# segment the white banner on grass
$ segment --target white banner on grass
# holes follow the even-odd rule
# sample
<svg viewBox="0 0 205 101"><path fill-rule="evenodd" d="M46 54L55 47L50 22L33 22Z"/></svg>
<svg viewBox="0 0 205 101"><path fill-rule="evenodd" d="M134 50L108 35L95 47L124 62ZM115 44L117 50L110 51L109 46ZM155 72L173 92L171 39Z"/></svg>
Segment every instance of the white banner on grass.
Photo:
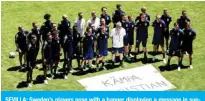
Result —
<svg viewBox="0 0 205 101"><path fill-rule="evenodd" d="M97 76L87 78L79 80L78 81L86 90L91 91L132 91L160 91L172 89L177 88L173 85L162 76L153 66L154 65L145 65L143 66L125 70L109 73Z"/></svg>

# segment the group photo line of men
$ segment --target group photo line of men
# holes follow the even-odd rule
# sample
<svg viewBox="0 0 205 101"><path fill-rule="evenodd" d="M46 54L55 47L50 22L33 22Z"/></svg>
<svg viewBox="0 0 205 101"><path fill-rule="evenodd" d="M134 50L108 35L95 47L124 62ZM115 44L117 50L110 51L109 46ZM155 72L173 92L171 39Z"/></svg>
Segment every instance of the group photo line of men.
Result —
<svg viewBox="0 0 205 101"><path fill-rule="evenodd" d="M31 31L24 29L22 25L18 26L18 31L15 37L16 50L19 54L20 68L27 68L27 79L28 87L32 87L31 83L33 79L32 75L33 73L33 69L40 67L37 63L37 57L41 52L42 58L42 63L44 78L44 83L48 85L48 80L56 76L60 61L60 56L63 55L63 78L67 80L67 75L74 72L72 64L72 60L75 58L77 61L77 70L84 72L94 68L97 72L101 69L106 69L106 58L108 55L108 51L112 52L111 66L115 66L115 62L119 62L121 67L126 67L123 65L123 61L130 61L135 62L139 59L138 57L140 50L140 45L142 44L143 59L146 63L148 57L146 52L148 51L147 47L148 33L148 29L150 25L153 27L153 31L154 33L152 38L153 50L153 54L152 61L156 61L156 56L160 46L161 50L163 64L167 67L170 67L171 58L175 56L178 57L178 71L180 71L183 65L182 62L185 53L189 56L189 68L193 69L192 63L193 45L193 41L196 37L196 33L191 26L191 21L187 15L186 10L182 10L182 14L179 18L175 20L174 25L170 25L171 22L174 21L168 13L168 9L164 9L162 15L158 14L154 15L157 17L151 23L150 19L150 15L146 12L146 7L141 7L141 13L135 18L130 15L126 15L125 11L122 10L122 5L117 3L116 9L111 16L107 14L107 8L102 6L101 10L102 14L98 17L95 11L91 11L91 18L86 22L83 16L83 12L78 12L78 18L74 22L72 27L70 22L66 14L62 15L62 20L58 23L52 22L51 18L51 14L45 14L44 16L45 22L39 27L37 22L32 22L32 27ZM109 37L112 41L112 46L110 51L108 45L108 41ZM135 51L133 52L131 51L133 47L135 41L136 42L134 47ZM14 57L14 53L10 53L10 57ZM95 65L92 61L96 58ZM168 59L165 58L166 54L168 55ZM136 38L134 38L134 33L136 33ZM169 26L173 26L173 28L169 28ZM113 23L113 26L110 25Z"/></svg>

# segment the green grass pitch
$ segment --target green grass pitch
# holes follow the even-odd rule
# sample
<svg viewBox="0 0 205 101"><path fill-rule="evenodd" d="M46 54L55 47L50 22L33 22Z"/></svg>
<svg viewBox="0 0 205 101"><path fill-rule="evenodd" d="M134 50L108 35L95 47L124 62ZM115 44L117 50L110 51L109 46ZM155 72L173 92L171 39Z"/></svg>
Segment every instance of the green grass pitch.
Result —
<svg viewBox="0 0 205 101"><path fill-rule="evenodd" d="M2 90L84 90L84 88L76 81L80 79L102 74L121 70L135 67L144 65L140 62L130 64L125 62L126 68L117 68L105 71L106 70L95 73L89 73L85 75L79 76L74 76L69 74L67 80L60 79L54 80L49 81L49 85L41 84L33 85L33 88L24 88L20 89L16 88L19 82L26 80L26 73L17 71L8 71L9 68L19 65L18 56L13 59L8 59L9 52L13 51L15 50L14 37L17 31L17 25L23 25L25 29L31 30L31 23L34 21L38 22L39 26L44 22L43 16L45 13L49 13L52 15L51 20L56 23L60 22L62 14L67 14L69 20L73 23L77 16L77 11L83 11L86 22L90 17L90 11L97 11L97 15L101 14L100 10L103 5L109 9L107 11L110 16L115 9L115 5L118 3L122 4L123 8L127 15L133 15L135 18L140 12L140 8L143 6L147 7L147 11L151 17L151 23L155 18L155 14L162 14L162 9L167 8L173 20L169 27L172 28L173 24L180 15L182 10L186 9L189 17L190 17L193 29L196 31L197 35L196 40L194 40L194 47L193 62L194 70L184 69L179 72L177 70L166 72L162 72L162 75L178 88L174 90L205 90L205 40L205 28L204 30L205 22L205 6L205 2L136 2L132 1L128 2L47 2L8 2L2 1L2 21L1 25L2 27L1 38L2 36L1 47L2 51L1 56L1 70ZM148 47L148 51L152 51L152 45L151 43L153 35L153 28L149 26L149 36L147 45ZM37 69L34 69L33 74L33 78L35 79L37 75L43 74L43 72ZM162 65L162 62L157 62L152 65L159 70L158 67ZM188 58L186 55L183 61L184 65L188 65ZM72 67L77 67L75 59ZM172 63L176 63L176 58L172 59ZM106 58L111 60L111 54ZM109 47L111 47L111 40L109 40ZM161 55L156 56L161 59ZM39 54L38 58L39 60L41 56ZM140 55L139 58L144 56ZM152 57L149 54L148 57ZM62 68L62 63L60 65Z"/></svg>

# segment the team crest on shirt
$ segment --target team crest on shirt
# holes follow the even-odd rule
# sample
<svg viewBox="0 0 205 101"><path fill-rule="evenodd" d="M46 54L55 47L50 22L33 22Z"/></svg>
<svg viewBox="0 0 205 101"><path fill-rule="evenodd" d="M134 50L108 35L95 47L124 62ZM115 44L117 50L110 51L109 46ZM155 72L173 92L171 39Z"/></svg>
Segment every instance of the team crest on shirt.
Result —
<svg viewBox="0 0 205 101"><path fill-rule="evenodd" d="M69 26L69 22L67 25Z"/></svg>
<svg viewBox="0 0 205 101"><path fill-rule="evenodd" d="M107 38L107 36L104 37Z"/></svg>
<svg viewBox="0 0 205 101"><path fill-rule="evenodd" d="M135 25L132 25L132 29L134 26Z"/></svg>
<svg viewBox="0 0 205 101"><path fill-rule="evenodd" d="M160 27L162 27L162 24L160 24Z"/></svg>
<svg viewBox="0 0 205 101"><path fill-rule="evenodd" d="M93 40L93 37L91 37L91 40Z"/></svg>
<svg viewBox="0 0 205 101"><path fill-rule="evenodd" d="M109 20L109 17L107 15L107 20Z"/></svg>
<svg viewBox="0 0 205 101"><path fill-rule="evenodd" d="M147 26L147 23L145 23L145 26Z"/></svg>
<svg viewBox="0 0 205 101"><path fill-rule="evenodd" d="M128 24L126 24L126 27L128 27Z"/></svg>
<svg viewBox="0 0 205 101"><path fill-rule="evenodd" d="M179 32L177 34L179 37Z"/></svg>
<svg viewBox="0 0 205 101"><path fill-rule="evenodd" d="M193 33L189 32L189 36L190 35Z"/></svg>

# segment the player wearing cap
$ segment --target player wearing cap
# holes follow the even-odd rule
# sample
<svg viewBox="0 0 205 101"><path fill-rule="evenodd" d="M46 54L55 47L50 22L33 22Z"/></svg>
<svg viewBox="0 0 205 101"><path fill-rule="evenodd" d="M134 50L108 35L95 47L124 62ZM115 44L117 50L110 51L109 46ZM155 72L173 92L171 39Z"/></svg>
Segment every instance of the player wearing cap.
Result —
<svg viewBox="0 0 205 101"><path fill-rule="evenodd" d="M147 55L147 49L146 47L148 35L148 30L149 24L150 26L148 19L147 21L146 16L145 14L141 14L141 17L138 21L137 19L136 25L136 29L137 27L136 32L136 49L135 58L134 56L135 61L137 60L137 56L140 44L142 43L144 55L144 59L146 63Z"/></svg>
<svg viewBox="0 0 205 101"><path fill-rule="evenodd" d="M106 23L106 25L108 25L109 27L111 20L110 14L109 16L107 13L107 8L106 7L102 7L101 9L102 13L100 16L100 19L104 18Z"/></svg>
<svg viewBox="0 0 205 101"><path fill-rule="evenodd" d="M78 17L75 21L73 27L73 47L74 51L73 52L74 56L76 56L77 60L78 68L80 68L80 56L82 52L82 41L81 41L84 36L85 28L85 19L83 18L83 14L84 13L80 12L78 13Z"/></svg>
<svg viewBox="0 0 205 101"><path fill-rule="evenodd" d="M165 56L164 44L164 40L163 33L166 28L166 25L163 20L159 19L162 17L160 15L156 15L156 19L153 23L152 25L154 29L154 34L152 44L154 45L153 50L153 54L154 56L152 60L155 61L155 56L157 52L157 47L160 45L162 49L163 61L164 65L166 63Z"/></svg>
<svg viewBox="0 0 205 101"><path fill-rule="evenodd" d="M106 30L105 26L101 25L103 26L100 26L100 30L99 34L97 38L97 45L98 55L96 60L97 70L98 72L100 68L106 69L104 65L105 63L105 58L108 54L107 45L108 47L108 41L109 35L107 31ZM102 60L102 65L99 69L99 61Z"/></svg>
<svg viewBox="0 0 205 101"><path fill-rule="evenodd" d="M121 4L117 4L116 7L116 9L113 13L112 22L113 20L114 28L115 28L117 22L122 21L122 15L126 13L122 10L122 5Z"/></svg>
<svg viewBox="0 0 205 101"><path fill-rule="evenodd" d="M53 22L50 20L51 16L50 14L45 14L44 17L45 21L46 20L42 25L40 29L40 34L41 32L43 42L46 41L48 32L50 32L52 30Z"/></svg>
<svg viewBox="0 0 205 101"><path fill-rule="evenodd" d="M141 10L141 14L140 12L139 16L136 17L135 22L140 19L141 19L141 15L144 14L146 15L146 18L145 19L149 21L150 21L150 15L145 11L147 11L146 7L142 7Z"/></svg>
<svg viewBox="0 0 205 101"><path fill-rule="evenodd" d="M26 54L27 61L26 59L27 63L27 70L28 68L27 75L27 79L28 87L32 87L31 83L32 79L33 69L35 67L36 63L36 56L37 52L36 54L37 50L37 42L36 44L37 40L37 36L35 34L31 34L33 35L30 35L30 42L28 44L28 48Z"/></svg>
<svg viewBox="0 0 205 101"><path fill-rule="evenodd" d="M68 17L65 13L62 17L62 21L60 22L59 22L58 26L58 30L61 32L59 34L61 46L63 46L64 38L66 35L70 35L71 34L71 30L70 26L71 28L71 23L68 19Z"/></svg>
<svg viewBox="0 0 205 101"><path fill-rule="evenodd" d="M168 58L167 67L171 66L170 65L170 61L173 56L177 56L178 58L178 67L179 69L181 65L180 60L181 62L180 57L180 53L181 47L183 40L182 40L184 32L183 34L183 31L178 27L180 26L176 23L174 23L174 27L170 32L170 37L171 37L169 49L168 54L169 57Z"/></svg>
<svg viewBox="0 0 205 101"><path fill-rule="evenodd" d="M128 56L130 57L131 52L132 48L132 46L134 43L134 34L135 24L133 16L128 16L129 28L128 38L129 42L129 51Z"/></svg>
<svg viewBox="0 0 205 101"><path fill-rule="evenodd" d="M130 30L130 26L128 20L127 22L127 17L124 13L122 16L122 20L121 23L122 21L122 26L125 30L126 31L126 35L124 37L124 58L128 61L130 61L130 58L128 57L129 49L129 36L128 35Z"/></svg>
<svg viewBox="0 0 205 101"><path fill-rule="evenodd" d="M172 19L170 15L168 14L168 10L166 9L164 9L163 14L161 17L162 18L160 19L164 21L166 25L166 29L164 31L164 35L163 33L165 40L166 50L168 50L168 48L169 42L168 44L169 38L169 24L171 23Z"/></svg>
<svg viewBox="0 0 205 101"><path fill-rule="evenodd" d="M184 30L183 42L182 46L182 50L181 59L182 57L181 62L183 59L183 55L186 51L187 52L189 56L189 60L190 64L189 62L189 68L192 69L193 69L192 62L193 47L193 41L196 37L196 33L191 27L191 26L190 22L187 22L186 27Z"/></svg>
<svg viewBox="0 0 205 101"><path fill-rule="evenodd" d="M112 48L113 46L112 51L112 65L113 67L115 62L115 58L117 54L117 52L118 52L120 56L120 63L121 67L124 67L123 62L123 49L124 43L123 45L124 41L124 38L126 34L126 32L124 28L122 28L121 22L117 22L116 24L116 28L112 29L110 36L112 39Z"/></svg>
<svg viewBox="0 0 205 101"><path fill-rule="evenodd" d="M177 20L178 25L179 23L179 28L182 29L186 28L186 23L191 21L190 20L190 19L187 15L186 9L185 11L184 9L182 12L182 16L180 16Z"/></svg>
<svg viewBox="0 0 205 101"><path fill-rule="evenodd" d="M23 29L23 26L19 26L18 29L18 31L16 35L15 36L16 51L19 53L19 58L20 66L23 70L24 67L22 61L24 55L24 61L26 64L26 59L25 54L27 50L27 36L29 32L28 31Z"/></svg>

